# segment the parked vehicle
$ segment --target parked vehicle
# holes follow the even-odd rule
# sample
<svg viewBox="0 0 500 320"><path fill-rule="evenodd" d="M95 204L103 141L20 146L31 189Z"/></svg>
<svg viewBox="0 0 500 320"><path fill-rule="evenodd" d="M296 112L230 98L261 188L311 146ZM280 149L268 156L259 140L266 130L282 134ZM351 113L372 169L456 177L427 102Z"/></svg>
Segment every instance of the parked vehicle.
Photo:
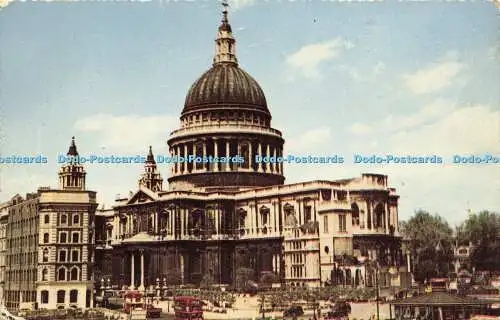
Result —
<svg viewBox="0 0 500 320"><path fill-rule="evenodd" d="M179 296L174 299L175 320L203 320L203 301L197 297L189 296Z"/></svg>
<svg viewBox="0 0 500 320"><path fill-rule="evenodd" d="M123 308L125 313L129 314L135 309L145 309L147 314L147 318L159 318L163 309L155 307L151 304L146 303L145 297L141 293L137 291L130 291L124 294L124 301Z"/></svg>

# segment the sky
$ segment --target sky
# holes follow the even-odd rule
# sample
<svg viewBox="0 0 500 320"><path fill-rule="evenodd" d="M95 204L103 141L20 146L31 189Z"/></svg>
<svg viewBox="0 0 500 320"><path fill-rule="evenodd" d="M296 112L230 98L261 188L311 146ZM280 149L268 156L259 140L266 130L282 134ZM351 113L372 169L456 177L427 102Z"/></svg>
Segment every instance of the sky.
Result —
<svg viewBox="0 0 500 320"><path fill-rule="evenodd" d="M500 164L453 164L452 155L500 155L500 58L498 6L489 1L362 1L230 1L229 18L237 44L237 56L241 67L255 78L263 88L272 114L272 126L282 131L285 139L285 155L344 156L344 164L285 164L286 183L355 177L365 172L386 174L400 196L400 219L407 219L418 209L441 214L453 225L466 218L469 209L473 212L484 210L500 211ZM10 2L3 0L0 14L0 156L44 154L49 160L47 164L0 165L0 201L6 201L16 194L36 191L39 186L57 186L58 156L67 152L71 137L75 137L81 155L145 155L150 144L155 154L168 154L168 134L180 126L179 118L188 88L212 63L216 33L221 17L221 6L215 1L152 1ZM141 164L93 165L86 165L88 189L97 191L99 202L110 208L115 197L137 189L137 181L143 169ZM352 158L356 155L441 156L443 164L354 164ZM158 166L166 181L170 169L164 164Z"/></svg>

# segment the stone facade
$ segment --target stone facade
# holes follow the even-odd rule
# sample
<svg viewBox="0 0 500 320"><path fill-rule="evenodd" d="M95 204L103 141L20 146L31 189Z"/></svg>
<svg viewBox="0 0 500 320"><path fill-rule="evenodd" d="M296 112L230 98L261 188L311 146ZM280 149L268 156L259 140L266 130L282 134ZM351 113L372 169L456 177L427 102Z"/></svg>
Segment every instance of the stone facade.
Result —
<svg viewBox="0 0 500 320"><path fill-rule="evenodd" d="M5 304L7 308L16 309L24 302L34 302L36 299L36 273L38 261L37 260L37 246L39 234L37 209L38 201L38 194L27 194L25 198L17 195L11 199L8 209L8 219L6 231L7 250L6 257L6 279L4 287Z"/></svg>
<svg viewBox="0 0 500 320"><path fill-rule="evenodd" d="M85 190L85 171L81 165L76 162L61 167L59 178L60 185L58 189L40 188L36 193L28 194L25 199L19 196L12 198L7 207L8 213L6 233L7 251L5 293L5 304L7 308L18 309L35 304L42 309L56 309L74 307L85 309L93 305L93 287L92 272L94 249L94 224L96 206L96 192ZM79 156L73 139L67 156Z"/></svg>
<svg viewBox="0 0 500 320"><path fill-rule="evenodd" d="M11 203L7 202L0 205L0 304L5 304L4 297L4 287L6 279L5 274L6 276L6 265L7 243L7 234L8 212L8 208Z"/></svg>
<svg viewBox="0 0 500 320"><path fill-rule="evenodd" d="M283 139L280 131L271 127L271 117L264 94L257 81L239 67L235 49L236 45L225 9L222 21L217 33L214 63L189 89L180 118L180 129L173 131L168 140L171 156L179 160L171 166L168 189L164 190L151 148L136 192L117 200L113 210L97 211L96 237L100 240L97 249L96 282L117 287L140 288L154 287L160 282L199 285L203 277L211 277L215 283L233 285L237 284L239 269L251 270L254 282L259 282L264 275L272 274L275 282L283 285L300 286L348 285L357 286L374 285L374 272L381 272L382 284L394 286L406 270L398 227L398 195L388 184L387 175L365 174L358 178L327 181L315 181L284 185L283 162L258 162L256 156L279 157L283 155ZM220 162L206 159L238 158L244 161ZM190 157L202 159L198 162L184 161ZM368 262L378 263L377 271Z"/></svg>

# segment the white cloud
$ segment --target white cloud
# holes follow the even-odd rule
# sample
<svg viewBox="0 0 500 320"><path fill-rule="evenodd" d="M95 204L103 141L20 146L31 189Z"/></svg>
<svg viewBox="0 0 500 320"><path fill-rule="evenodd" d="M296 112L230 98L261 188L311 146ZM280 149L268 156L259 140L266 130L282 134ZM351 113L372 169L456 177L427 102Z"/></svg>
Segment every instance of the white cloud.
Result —
<svg viewBox="0 0 500 320"><path fill-rule="evenodd" d="M229 0L229 2L230 8L234 11L247 7L255 5L258 2L255 0Z"/></svg>
<svg viewBox="0 0 500 320"><path fill-rule="evenodd" d="M169 115L153 116L141 116L137 115L115 116L107 114L100 114L89 116L79 120L74 125L75 129L85 132L94 132L101 135L96 141L101 141L101 146L95 146L111 150L119 150L120 152L141 151L145 150L148 144L160 141L165 141L172 129L178 127L178 118Z"/></svg>
<svg viewBox="0 0 500 320"><path fill-rule="evenodd" d="M0 0L0 10L5 7L9 5L12 1L13 3L13 0Z"/></svg>
<svg viewBox="0 0 500 320"><path fill-rule="evenodd" d="M450 113L434 122L417 127L412 130L403 129L395 135L391 137L392 142L396 150L405 150L409 152L431 152L439 154L465 153L486 152L499 152L500 140L500 111L488 107L483 105L472 105L455 109Z"/></svg>
<svg viewBox="0 0 500 320"><path fill-rule="evenodd" d="M364 135L372 133L378 130L378 133L387 133L402 132L402 134L406 134L410 130L420 126L432 123L439 120L444 116L452 112L455 106L452 102L443 99L439 99L425 106L415 113L407 115L394 115L390 114L383 119L370 124L357 122L347 128L347 131L355 135Z"/></svg>
<svg viewBox="0 0 500 320"><path fill-rule="evenodd" d="M372 132L372 128L369 125L361 123L357 122L359 123L355 123L348 128L348 131L356 135L363 135L368 134Z"/></svg>
<svg viewBox="0 0 500 320"><path fill-rule="evenodd" d="M331 136L331 131L330 127L325 126L321 126L310 130L303 133L299 136L288 139L286 145L285 143L285 148L291 152L298 154L303 154L312 152L316 150L322 146L326 142L330 140Z"/></svg>
<svg viewBox="0 0 500 320"><path fill-rule="evenodd" d="M370 129L373 137L377 137L378 145L366 140L365 136L357 138L353 137L350 147L353 152L368 155L375 154L379 155L390 154L402 156L425 156L436 155L442 157L444 164L425 164L357 165L357 172L376 172L389 175L390 185L397 188L397 192L401 195L400 204L401 219L407 219L417 207L433 212L440 213L453 223L463 219L467 208L478 210L488 209L493 210L500 210L497 199L500 191L500 172L496 164L474 165L452 164L453 155L468 155L500 154L500 110L486 105L474 105L456 106L452 101L438 100L410 116L388 117L379 121L382 125L373 125ZM329 169L325 167L322 174L329 174L327 170L333 175L338 168ZM355 124L360 128L364 128L365 124ZM391 122L392 128L387 127Z"/></svg>
<svg viewBox="0 0 500 320"><path fill-rule="evenodd" d="M403 116L390 115L385 118L370 124L358 122L348 127L347 131L357 135L363 135L369 133L385 139L383 144L385 149L379 151L384 152L401 151L413 153L418 152L431 152L439 154L449 154L455 152L499 152L500 140L500 110L483 105L470 105L457 107L452 101L439 99L425 106L415 113Z"/></svg>
<svg viewBox="0 0 500 320"><path fill-rule="evenodd" d="M362 70L357 66L340 65L336 65L332 68L348 75L352 80L360 82L372 81L377 79L385 70L387 66L383 62L379 61L378 63L366 70Z"/></svg>
<svg viewBox="0 0 500 320"><path fill-rule="evenodd" d="M411 74L403 75L403 79L406 86L409 90L416 94L424 94L438 91L451 85L454 78L464 67L463 63L458 62L454 55L448 55L443 61L419 70Z"/></svg>
<svg viewBox="0 0 500 320"><path fill-rule="evenodd" d="M387 130L392 132L396 131L407 130L425 124L435 121L439 119L453 110L455 106L452 102L443 99L439 99L425 106L416 113L405 116L394 116L390 115L386 117L383 121L383 125Z"/></svg>
<svg viewBox="0 0 500 320"><path fill-rule="evenodd" d="M303 76L307 78L317 78L321 77L319 70L319 65L322 63L338 57L342 50L350 49L355 46L349 41L338 38L320 43L310 44L302 47L297 51L289 55L286 59L288 65L302 73Z"/></svg>
<svg viewBox="0 0 500 320"><path fill-rule="evenodd" d="M378 75L384 72L386 68L386 66L383 62L379 61L373 68L373 71L374 75Z"/></svg>

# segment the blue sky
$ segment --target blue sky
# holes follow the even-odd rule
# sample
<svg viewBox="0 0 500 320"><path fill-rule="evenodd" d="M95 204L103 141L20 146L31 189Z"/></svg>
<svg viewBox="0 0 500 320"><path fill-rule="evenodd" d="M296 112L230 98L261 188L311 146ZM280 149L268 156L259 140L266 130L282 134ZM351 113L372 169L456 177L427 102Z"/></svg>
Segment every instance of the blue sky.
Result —
<svg viewBox="0 0 500 320"><path fill-rule="evenodd" d="M240 66L258 80L265 92L273 117L272 126L284 132L287 154L340 155L347 157L345 165L285 165L287 182L353 177L367 171L388 174L390 183L400 194L400 217L405 220L418 208L443 214L452 224L464 218L468 209L475 211L486 209L500 211L500 171L498 165L453 165L448 159L454 154L500 153L500 83L498 11L494 3L486 1L449 2L399 2L261 1L232 1L230 13ZM49 164L6 166L0 168L0 202L17 193L31 192L41 186L57 186L57 155L67 151L71 136L76 136L80 154L145 154L149 144L157 154L167 153L166 140L170 132L179 126L179 117L188 88L212 63L216 31L221 18L220 7L215 1L141 2L6 2L0 12L0 61L1 155L43 154L49 158ZM87 184L109 208L115 195L135 190L142 167L138 165L88 165ZM448 163L440 165L397 165L375 166L351 164L354 153L366 154L441 155ZM170 170L164 165L159 168L166 179Z"/></svg>

